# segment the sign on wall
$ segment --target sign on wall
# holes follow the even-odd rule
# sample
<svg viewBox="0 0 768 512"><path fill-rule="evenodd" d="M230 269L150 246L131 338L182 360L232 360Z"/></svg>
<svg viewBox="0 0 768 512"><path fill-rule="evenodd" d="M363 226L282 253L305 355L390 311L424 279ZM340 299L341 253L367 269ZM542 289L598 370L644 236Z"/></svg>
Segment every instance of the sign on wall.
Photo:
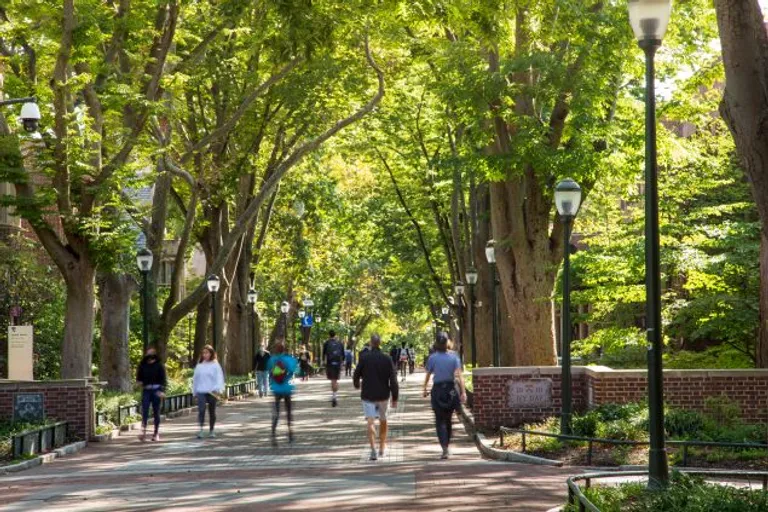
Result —
<svg viewBox="0 0 768 512"><path fill-rule="evenodd" d="M8 380L34 380L33 371L33 327L29 325L24 326L8 326Z"/></svg>
<svg viewBox="0 0 768 512"><path fill-rule="evenodd" d="M511 408L543 408L552 406L552 379L544 378L533 378L522 380L511 380L508 384L508 406Z"/></svg>
<svg viewBox="0 0 768 512"><path fill-rule="evenodd" d="M44 401L42 393L18 393L14 395L14 422L38 422L45 419L44 408Z"/></svg>

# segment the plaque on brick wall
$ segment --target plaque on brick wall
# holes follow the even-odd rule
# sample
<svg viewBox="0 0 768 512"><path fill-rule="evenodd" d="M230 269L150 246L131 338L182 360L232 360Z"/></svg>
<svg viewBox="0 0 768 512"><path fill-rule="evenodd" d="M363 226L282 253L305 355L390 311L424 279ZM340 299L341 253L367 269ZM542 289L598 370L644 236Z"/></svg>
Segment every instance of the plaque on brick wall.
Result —
<svg viewBox="0 0 768 512"><path fill-rule="evenodd" d="M45 419L43 393L18 393L14 395L14 422L38 422Z"/></svg>
<svg viewBox="0 0 768 512"><path fill-rule="evenodd" d="M544 378L533 378L522 380L513 380L508 382L508 406L511 408L543 408L552 406L552 379Z"/></svg>

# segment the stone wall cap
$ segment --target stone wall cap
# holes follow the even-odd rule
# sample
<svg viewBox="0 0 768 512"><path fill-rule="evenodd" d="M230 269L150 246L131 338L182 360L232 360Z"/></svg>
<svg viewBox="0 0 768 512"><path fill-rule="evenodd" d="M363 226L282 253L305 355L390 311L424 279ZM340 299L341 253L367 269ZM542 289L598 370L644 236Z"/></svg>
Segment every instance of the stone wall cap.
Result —
<svg viewBox="0 0 768 512"><path fill-rule="evenodd" d="M69 387L90 387L93 383L88 379L73 379L51 380L40 381L42 380L26 381L16 380L0 379L0 388L46 388Z"/></svg>
<svg viewBox="0 0 768 512"><path fill-rule="evenodd" d="M663 373L667 377L676 377L680 378L689 377L720 378L725 377L757 377L768 378L768 369L665 369ZM539 375L543 376L554 375L560 375L562 368L558 366L533 366L529 367L500 367L476 368L472 370L473 376L506 376L513 377L519 375ZM611 378L636 377L647 377L647 369L614 369L604 366L572 366L572 375L579 375L583 374Z"/></svg>
<svg viewBox="0 0 768 512"><path fill-rule="evenodd" d="M504 367L476 368L472 370L473 376L505 376L528 375L560 375L562 370L561 366L538 366L534 367ZM572 375L584 374L587 368L582 366L574 366L572 369Z"/></svg>

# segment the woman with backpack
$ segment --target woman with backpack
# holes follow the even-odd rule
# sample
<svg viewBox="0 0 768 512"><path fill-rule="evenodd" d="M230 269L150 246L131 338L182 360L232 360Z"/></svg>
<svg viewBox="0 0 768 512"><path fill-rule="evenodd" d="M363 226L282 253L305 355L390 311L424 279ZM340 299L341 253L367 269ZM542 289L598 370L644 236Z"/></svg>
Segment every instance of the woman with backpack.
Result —
<svg viewBox="0 0 768 512"><path fill-rule="evenodd" d="M272 422L271 440L274 447L277 447L277 442L276 431L279 419L280 409L280 402L284 400L286 411L289 436L289 443L292 443L294 439L292 429L293 416L292 413L292 395L294 390L294 386L292 380L297 369L298 363L296 359L285 352L285 346L282 341L278 341L275 346L274 353L270 358L268 362L267 369L270 381L270 388L275 399Z"/></svg>
<svg viewBox="0 0 768 512"><path fill-rule="evenodd" d="M423 389L423 396L427 396L427 389L430 379L434 374L434 382L431 392L431 405L435 415L437 436L443 451L440 459L447 459L449 455L449 449L452 433L452 421L454 411L458 409L461 403L466 402L466 392L463 378L461 362L457 354L449 349L449 339L446 333L442 332L438 334L434 352L429 358L426 364L426 376ZM455 389L458 381L459 390Z"/></svg>
<svg viewBox="0 0 768 512"><path fill-rule="evenodd" d="M218 400L216 395L222 393L225 388L224 376L215 351L211 345L206 345L203 349L193 375L193 394L197 397L199 431L196 437L201 440L204 436L203 431L206 409L208 409L209 419L209 432L208 437L215 438L216 408Z"/></svg>

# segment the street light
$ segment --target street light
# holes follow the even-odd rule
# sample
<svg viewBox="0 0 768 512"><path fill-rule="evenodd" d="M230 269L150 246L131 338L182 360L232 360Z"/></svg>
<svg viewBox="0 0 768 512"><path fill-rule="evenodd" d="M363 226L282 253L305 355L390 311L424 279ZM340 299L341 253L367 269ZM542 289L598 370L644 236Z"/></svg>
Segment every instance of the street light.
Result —
<svg viewBox="0 0 768 512"><path fill-rule="evenodd" d="M459 319L458 326L458 330L459 354L463 366L464 363L464 353L463 336L464 326L463 297L465 288L463 282L458 281L455 286L454 290L455 290L457 305L457 314Z"/></svg>
<svg viewBox="0 0 768 512"><path fill-rule="evenodd" d="M212 301L212 330L213 334L212 339L212 344L215 351L218 345L217 311L216 306L216 299L217 293L220 288L220 281L219 277L213 274L208 277L206 282L208 291L211 293Z"/></svg>
<svg viewBox="0 0 768 512"><path fill-rule="evenodd" d="M493 365L496 367L501 367L500 360L499 333L498 318L498 294L497 287L496 264L495 240L491 239L487 243L485 250L487 260L491 269L492 299L493 352Z"/></svg>
<svg viewBox="0 0 768 512"><path fill-rule="evenodd" d="M283 301L280 307L281 313L281 318L283 327L282 331L282 335L284 338L284 342L288 343L287 342L287 314L290 309L290 305L287 301Z"/></svg>
<svg viewBox="0 0 768 512"><path fill-rule="evenodd" d="M255 307L258 297L258 295L254 288L250 288L247 294L247 300L250 307L251 320L252 342L254 354L258 351L257 343L258 339L256 335Z"/></svg>
<svg viewBox="0 0 768 512"><path fill-rule="evenodd" d="M570 243L572 223L581 203L581 188L574 180L567 178L557 184L555 188L554 197L557 210L564 224L564 253L562 277L563 296L561 318L561 353L562 359L561 392L562 401L561 410L561 434L569 436L572 432L571 424L572 410L571 333L570 306Z"/></svg>
<svg viewBox="0 0 768 512"><path fill-rule="evenodd" d="M470 289L470 298L469 302L470 312L470 325L471 323L470 331L472 356L472 366L473 368L477 367L477 351L475 333L475 291L474 293L475 286L478 280L478 274L477 269L473 266L468 269L465 276Z"/></svg>
<svg viewBox="0 0 768 512"><path fill-rule="evenodd" d="M148 248L143 248L138 251L136 258L137 265L142 275L142 285L143 329L142 333L143 337L143 353L145 353L149 345L149 327L148 306L149 302L148 295L148 279L153 263L153 254Z"/></svg>
<svg viewBox="0 0 768 512"><path fill-rule="evenodd" d="M645 123L645 242L646 268L646 319L648 347L648 375L650 442L649 465L649 487L656 489L666 487L669 478L668 463L664 437L661 303L660 252L659 236L656 131L655 78L654 60L655 54L661 43L671 16L672 0L628 0L629 16L631 25L639 44L645 54L645 76L646 80L645 99L646 118Z"/></svg>

